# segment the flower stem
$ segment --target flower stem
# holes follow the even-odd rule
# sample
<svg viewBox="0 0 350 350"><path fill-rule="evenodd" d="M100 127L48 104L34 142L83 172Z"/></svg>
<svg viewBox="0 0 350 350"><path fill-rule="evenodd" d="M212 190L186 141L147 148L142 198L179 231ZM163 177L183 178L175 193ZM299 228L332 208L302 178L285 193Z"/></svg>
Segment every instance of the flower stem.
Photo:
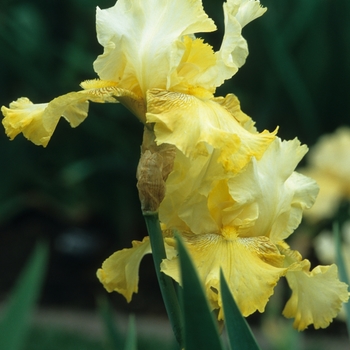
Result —
<svg viewBox="0 0 350 350"><path fill-rule="evenodd" d="M163 236L161 230L157 212L145 212L143 213L150 239L152 250L152 254L159 285L165 306L174 334L179 345L183 348L182 322L179 304L172 279L168 276L161 272L160 267L162 260L166 258Z"/></svg>

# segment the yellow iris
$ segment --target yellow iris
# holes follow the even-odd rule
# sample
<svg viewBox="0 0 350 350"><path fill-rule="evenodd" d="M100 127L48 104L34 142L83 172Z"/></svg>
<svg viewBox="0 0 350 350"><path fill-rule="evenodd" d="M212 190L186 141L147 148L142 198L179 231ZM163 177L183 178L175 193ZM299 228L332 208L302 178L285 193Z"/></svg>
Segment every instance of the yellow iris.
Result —
<svg viewBox="0 0 350 350"><path fill-rule="evenodd" d="M248 53L247 44L241 33L243 27L266 11L256 0L229 0L224 4L225 32L220 49L216 52L200 38L195 38L195 33L215 31L216 27L214 23L205 13L200 0L120 0L112 7L105 10L97 9L96 21L98 42L103 46L104 50L94 63L94 68L100 79L87 81L81 84L84 90L63 95L46 104L33 104L27 99L22 98L1 109L5 117L3 122L7 135L12 139L21 132L30 140L38 145L47 145L62 115L74 128L87 117L89 102L121 102L128 108L144 123L155 123L156 144L170 143L191 157L208 152L212 148L222 150L219 160L227 170L240 170L252 156L259 158L275 137L275 133L257 133L254 128L243 128L239 120L241 113L238 100L233 97L221 98L214 98L215 89L227 79L231 78L244 63ZM183 134L183 129L193 128L196 132L189 137Z"/></svg>
<svg viewBox="0 0 350 350"><path fill-rule="evenodd" d="M308 149L297 140L283 142L275 136L276 132L257 132L251 119L241 111L238 99L230 94L225 97L214 97L215 90L227 79L231 78L244 63L248 53L247 44L240 32L245 25L266 12L257 0L228 0L224 4L225 32L220 49L216 52L199 38L194 37L196 33L213 31L217 28L204 11L200 0L119 0L113 7L103 10L97 8L97 37L104 50L94 63L94 68L100 79L86 81L81 84L83 90L66 94L44 104L34 104L26 98L21 98L1 110L5 117L3 122L7 135L12 139L20 133L37 145L47 146L61 116L75 128L87 117L89 101L100 103L121 102L141 120L157 145L153 154L148 148L143 154L161 174L158 164L163 164L159 150L161 145L175 158L165 175L158 174L161 181L166 181L166 187L161 188L159 216L164 228L165 247L167 256L161 266L163 272L179 282L178 258L173 235L175 231L181 234L195 263L213 309L218 309L219 320L223 318L219 278L220 267L224 272L230 289L243 315L247 316L256 311L263 311L280 277L285 276L292 290L292 295L284 310L286 316L295 318L294 326L301 330L313 323L316 328L328 326L339 310L341 303L348 300L347 286L338 280L336 266L319 266L310 272L310 263L288 247L284 241L299 226L303 211L313 205L319 188L314 181L293 171ZM108 291L118 291L129 301L138 288L138 271L140 262L145 254L152 253L148 237L141 242L134 241L132 248L118 251L105 261L96 274Z"/></svg>
<svg viewBox="0 0 350 350"><path fill-rule="evenodd" d="M295 318L295 327L301 330L312 324L317 328L326 327L339 311L342 303L348 300L347 286L338 280L336 266L319 266L310 272L310 262L303 260L298 252L293 252L284 241L300 223L303 211L313 205L319 188L313 180L295 172L294 169L307 150L306 146L301 146L298 140L286 142L277 138L258 161L254 157L240 173L220 171L221 166L217 161L218 154L204 155L192 161L178 151L173 170L166 182L166 195L159 208L159 215L164 227L164 231L167 256L161 266L163 272L180 283L179 269L175 243L171 232L180 232L192 257L213 309L219 309L218 318L223 319L219 277L221 267L231 291L243 315L247 316L256 311L263 312L276 284L281 276L285 276L292 290L292 295L285 308L284 316ZM135 247L117 252L105 261L97 274L108 291L115 290L112 285L119 284L127 286L126 278L106 279L105 274L110 275L114 272L110 268L118 257L118 268L122 271L128 270L129 277L136 281L138 277L138 266L144 251L141 244ZM126 287L127 292L122 292L129 301L133 290Z"/></svg>

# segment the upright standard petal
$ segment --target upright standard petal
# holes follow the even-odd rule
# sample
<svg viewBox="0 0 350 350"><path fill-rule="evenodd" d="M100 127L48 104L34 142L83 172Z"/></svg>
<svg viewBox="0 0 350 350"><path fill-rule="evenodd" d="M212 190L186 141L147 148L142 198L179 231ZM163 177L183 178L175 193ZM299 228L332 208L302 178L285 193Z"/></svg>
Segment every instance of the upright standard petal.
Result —
<svg viewBox="0 0 350 350"><path fill-rule="evenodd" d="M247 24L265 13L266 9L261 6L259 1L251 0L228 0L224 5L224 9L225 31L223 40L220 49L215 53L216 63L207 69L198 81L203 85L215 87L220 86L227 79L231 78L245 62L248 55L248 48L246 40L242 37L242 28Z"/></svg>
<svg viewBox="0 0 350 350"><path fill-rule="evenodd" d="M146 118L148 123L156 123L154 128L157 144L169 143L174 145L188 157L195 158L200 155L207 156L212 148L220 151L219 161L227 171L238 172L254 157L260 159L269 145L275 137L275 133L264 132L260 133L252 133L246 130L229 110L214 100L204 100L188 95L157 89L153 89L147 93L147 111Z"/></svg>
<svg viewBox="0 0 350 350"><path fill-rule="evenodd" d="M213 218L208 208L207 202L209 193L212 189L216 181L227 177L227 173L224 170L223 166L218 162L219 152L214 150L210 156L199 156L195 159L191 159L185 156L181 151L177 150L173 170L170 174L166 182L166 194L159 208L159 215L161 222L170 228L182 231L190 231L197 234L202 233L218 231L221 226ZM200 220L197 219L200 215Z"/></svg>
<svg viewBox="0 0 350 350"><path fill-rule="evenodd" d="M105 10L97 9L97 33L99 42L104 48L104 53L98 57L94 64L95 70L101 79L117 81L124 88L132 91L139 95L145 96L147 90L154 87L167 88L167 81L171 73L179 64L185 49L179 40L182 36L199 32L214 31L216 27L213 22L205 13L200 0L180 0L176 1L168 0L118 0L114 6Z"/></svg>
<svg viewBox="0 0 350 350"><path fill-rule="evenodd" d="M286 276L289 285L292 290L292 294L283 311L283 315L288 318L295 318L293 326L300 331L306 329L309 325L313 324L315 329L322 328L326 328L338 314L341 308L343 302L347 302L349 298L348 287L345 283L339 281L338 272L336 265L324 266L317 266L310 272L310 261L302 259L299 253L295 251L289 251L283 248L282 252L286 257L286 265L291 264Z"/></svg>
<svg viewBox="0 0 350 350"><path fill-rule="evenodd" d="M293 171L307 150L306 146L301 146L297 139L290 141L282 141L277 137L266 151L260 160L253 159L244 172L238 174L228 180L229 191L234 201L243 208L250 204L255 202L258 207L259 216L254 224L247 233L250 236L268 236L273 242L277 242L286 238L293 232L300 223L304 209L311 207L315 200L318 192L318 187L315 181Z"/></svg>

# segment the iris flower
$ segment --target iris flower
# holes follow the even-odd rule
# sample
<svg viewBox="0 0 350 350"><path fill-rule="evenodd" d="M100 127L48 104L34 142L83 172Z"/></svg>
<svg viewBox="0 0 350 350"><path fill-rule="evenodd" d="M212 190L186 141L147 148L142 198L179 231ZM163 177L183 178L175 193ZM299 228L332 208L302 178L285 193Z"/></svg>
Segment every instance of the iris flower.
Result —
<svg viewBox="0 0 350 350"><path fill-rule="evenodd" d="M216 31L215 23L204 12L201 0L118 0L113 7L103 10L97 8L96 23L98 40L105 50L94 62L94 68L99 78L81 83L83 90L66 94L55 99L48 103L34 104L27 98L21 98L11 103L9 108L3 106L1 110L5 117L3 122L7 135L12 139L20 133L37 145L47 146L61 116L69 122L72 127L78 126L87 116L89 101L100 103L111 102L120 102L132 111L140 120L151 128L155 122L156 144L168 143L174 145L188 156L194 157L208 152L207 145L221 150L220 161L226 169L240 169L248 162L251 156L260 157L274 138L274 132L252 133L242 127L237 119L240 112L238 99L229 98L214 98L215 89L227 79L231 78L244 63L248 54L247 44L241 33L244 26L265 12L257 0L229 0L224 4L225 32L220 49L216 52L200 38L195 37L195 33ZM182 132L189 129L193 130L190 138Z"/></svg>
<svg viewBox="0 0 350 350"><path fill-rule="evenodd" d="M298 140L282 141L277 137L260 159L253 158L241 172L222 175L214 155L199 157L195 162L188 160L180 151L176 157L173 171L169 176L166 183L167 193L159 209L159 215L163 225L167 258L162 263L161 267L163 272L180 283L179 268L175 241L172 233L177 232L181 235L196 266L212 308L218 310L218 318L223 319L219 277L221 267L231 291L243 315L247 316L257 311L263 312L268 301L280 277L285 276L292 291L291 296L283 312L285 316L295 318L294 326L301 331L311 324L316 328L326 328L340 310L342 303L348 299L347 285L338 280L336 266L319 266L310 271L310 261L302 259L301 255L296 251L291 250L284 240L290 236L300 223L303 211L312 206L319 188L314 181L294 171L294 169L307 150L306 146L301 146ZM152 251L147 237L141 242L133 242L133 247L116 252L103 263L102 268L98 270L98 277L108 291L116 291L124 295L129 302L133 293L137 291L139 265L143 256Z"/></svg>
<svg viewBox="0 0 350 350"><path fill-rule="evenodd" d="M315 221L323 219L329 219L333 218L337 211L342 200L350 201L350 161L349 157L350 141L350 127L343 126L331 134L323 135L310 152L308 159L308 167L299 170L307 175L313 177L318 183L320 187L320 192L318 200L313 208L307 213L307 217L311 220Z"/></svg>

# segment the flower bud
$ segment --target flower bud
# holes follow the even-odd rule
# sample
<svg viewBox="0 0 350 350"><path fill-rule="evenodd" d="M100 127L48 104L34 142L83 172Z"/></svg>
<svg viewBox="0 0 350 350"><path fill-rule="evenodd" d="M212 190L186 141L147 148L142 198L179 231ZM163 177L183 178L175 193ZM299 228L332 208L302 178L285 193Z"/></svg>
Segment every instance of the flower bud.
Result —
<svg viewBox="0 0 350 350"><path fill-rule="evenodd" d="M141 155L137 170L137 187L139 192L139 196L143 213L152 212L156 212L165 195L165 181L172 170L176 151L176 149L173 145L163 144L159 146L156 145L153 131L145 127L143 142L141 149Z"/></svg>

